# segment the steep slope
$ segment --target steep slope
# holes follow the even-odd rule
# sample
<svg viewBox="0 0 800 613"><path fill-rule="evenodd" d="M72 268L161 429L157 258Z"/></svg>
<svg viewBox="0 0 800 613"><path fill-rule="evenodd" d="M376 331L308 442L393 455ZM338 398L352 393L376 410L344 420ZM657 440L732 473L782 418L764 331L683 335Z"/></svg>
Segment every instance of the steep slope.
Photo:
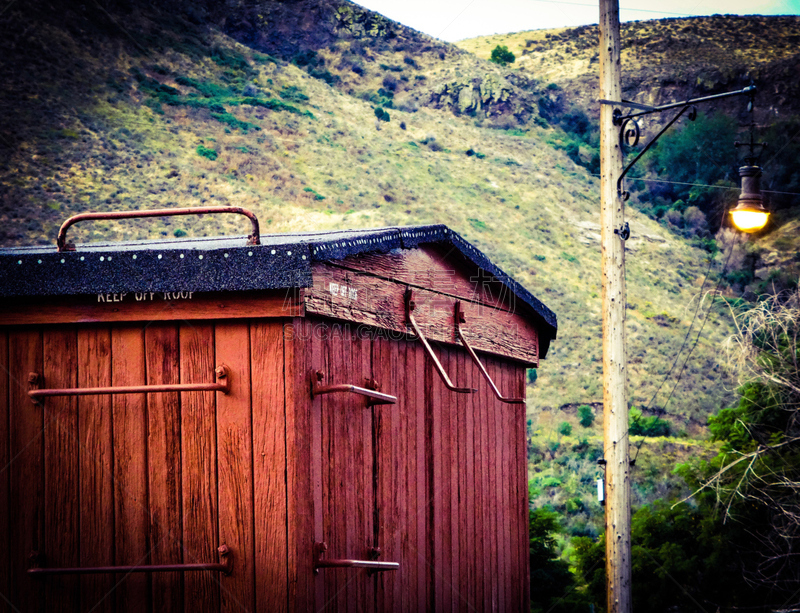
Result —
<svg viewBox="0 0 800 613"><path fill-rule="evenodd" d="M598 200L598 181L549 143L559 132L537 125L526 131L493 129L470 117L454 117L448 108L388 109L389 122L376 118L375 103L347 92L348 86L279 57L262 41L259 50L236 41L213 25L154 8L129 14L72 11L57 15L31 13L28 6L14 5L2 15L0 104L4 111L0 173L0 239L4 245L52 243L59 224L68 216L83 211L234 204L255 210L265 232L445 222L483 250L559 314L559 336L530 391L530 417L544 426L573 417L576 405L601 401ZM708 267L707 255L642 215L632 211L628 258L631 402L645 407L671 366L701 298L701 284ZM720 305L706 319L707 300L694 327L708 319L681 383L666 410L676 432L702 433L706 414L730 403L731 394L717 356L718 345L731 328ZM241 233L234 220L187 219L129 223L97 223L75 228L75 241ZM462 62L496 69L451 48L435 70L456 75ZM367 35L343 41L352 47L358 40L369 57L385 42ZM649 409L660 409L667 398L664 389ZM409 57L423 67L425 58Z"/></svg>
<svg viewBox="0 0 800 613"><path fill-rule="evenodd" d="M242 7L239 11L225 17L219 25L224 32L240 42L300 66L310 74L324 80L341 91L377 104L413 111L423 106L449 110L455 114L483 118L505 125L527 124L537 117L536 81L511 74L455 47L397 23L345 0L326 2L303 0L297 3L263 2Z"/></svg>

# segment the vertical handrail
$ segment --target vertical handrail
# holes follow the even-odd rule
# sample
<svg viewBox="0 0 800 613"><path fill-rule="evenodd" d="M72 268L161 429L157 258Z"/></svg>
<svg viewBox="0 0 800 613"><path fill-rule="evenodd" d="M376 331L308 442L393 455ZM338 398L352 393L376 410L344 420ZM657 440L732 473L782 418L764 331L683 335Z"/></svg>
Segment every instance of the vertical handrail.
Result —
<svg viewBox="0 0 800 613"><path fill-rule="evenodd" d="M525 398L504 397L499 390L486 369L475 352L468 343L464 337L461 328L461 324L466 322L464 312L460 301L456 301L454 307L455 328L459 339L467 350L473 361L477 365L496 397L502 402L512 404L517 404L526 405Z"/></svg>
<svg viewBox="0 0 800 613"><path fill-rule="evenodd" d="M431 359L440 377L447 388L452 391L459 393L476 393L478 390L474 388L464 388L455 386L451 381L420 329L413 315L416 305L413 299L413 291L407 288L405 295L406 317L416 335L422 344L428 355Z"/></svg>

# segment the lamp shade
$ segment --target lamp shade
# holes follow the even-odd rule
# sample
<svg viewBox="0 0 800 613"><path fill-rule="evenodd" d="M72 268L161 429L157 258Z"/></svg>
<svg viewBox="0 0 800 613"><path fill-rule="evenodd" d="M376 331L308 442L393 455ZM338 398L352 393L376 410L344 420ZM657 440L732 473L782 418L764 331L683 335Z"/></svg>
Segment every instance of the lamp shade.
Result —
<svg viewBox="0 0 800 613"><path fill-rule="evenodd" d="M762 173L761 168L756 166L742 166L739 171L742 182L742 187L737 206L730 212L734 226L741 231L749 233L758 231L766 225L769 214L763 207L760 186L760 180Z"/></svg>

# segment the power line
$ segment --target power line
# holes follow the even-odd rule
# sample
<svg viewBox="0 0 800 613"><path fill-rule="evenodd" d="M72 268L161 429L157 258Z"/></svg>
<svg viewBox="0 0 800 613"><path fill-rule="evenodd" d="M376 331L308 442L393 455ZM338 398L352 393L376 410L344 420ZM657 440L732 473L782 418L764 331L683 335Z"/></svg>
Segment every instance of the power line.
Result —
<svg viewBox="0 0 800 613"><path fill-rule="evenodd" d="M636 180L651 183L659 183L677 185L701 187L727 190L740 191L740 187L714 185L694 183L652 179L641 177L630 177L626 180L632 181ZM771 190L760 190L763 193L800 196L800 193ZM600 175L593 174L594 177L600 177Z"/></svg>
<svg viewBox="0 0 800 613"><path fill-rule="evenodd" d="M620 12L623 11L627 11L644 13L665 15L682 16L688 17L693 15L690 13L680 13L664 11L632 8L619 7ZM589 7L595 9L597 8L597 4L591 4L558 0L533 0L534 2L543 3L569 5L576 6Z"/></svg>
<svg viewBox="0 0 800 613"><path fill-rule="evenodd" d="M715 288L711 297L711 303L693 344L686 356L676 381L666 401L661 409L657 412L657 416L666 414L666 408L673 395L681 381L682 375L691 356L698 343L706 323L710 317L711 311L714 305L714 301L718 292L730 259L734 249L734 245L732 244L722 268ZM634 464L638 456L640 450L647 438L643 435L633 459ZM669 372L662 383L662 386L671 375L673 369L678 360L676 356L676 360ZM683 348L683 345L678 353L678 358ZM698 302L698 311L700 306ZM709 277L707 272L706 278ZM687 331L687 338L689 333Z"/></svg>

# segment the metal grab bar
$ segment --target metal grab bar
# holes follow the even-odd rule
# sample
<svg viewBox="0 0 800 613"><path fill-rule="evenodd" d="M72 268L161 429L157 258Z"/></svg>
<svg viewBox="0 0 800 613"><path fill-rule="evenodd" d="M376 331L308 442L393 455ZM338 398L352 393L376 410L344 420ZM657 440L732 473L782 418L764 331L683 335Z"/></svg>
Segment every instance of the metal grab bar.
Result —
<svg viewBox="0 0 800 613"><path fill-rule="evenodd" d="M40 374L33 372L29 374L29 396L35 404L39 404L41 398L60 396L77 396L146 393L180 392L191 391L219 391L227 395L230 390L229 368L225 364L221 364L215 368L215 375L219 382L214 383L195 383L130 386L83 388L49 389L38 389L37 385L41 379Z"/></svg>
<svg viewBox="0 0 800 613"><path fill-rule="evenodd" d="M477 365L484 377L487 381L496 397L502 402L512 404L526 404L524 398L504 397L495 384L475 352L467 342L463 335L461 328L461 324L466 322L464 313L460 301L455 301L454 312L455 326L458 337L467 350L473 361Z"/></svg>
<svg viewBox="0 0 800 613"><path fill-rule="evenodd" d="M418 337L427 353L433 362L436 369L447 389L459 393L474 393L479 390L472 388L463 388L455 386L450 380L447 374L439 361L433 352L427 340L426 340L414 318L413 311L416 307L413 297L413 290L407 289L405 293L406 316L416 336Z"/></svg>
<svg viewBox="0 0 800 613"><path fill-rule="evenodd" d="M397 562L383 562L375 560L341 559L334 559L326 560L322 559L323 554L327 551L327 544L323 542L315 544L314 567L314 573L318 574L320 568L364 568L373 572L380 571L391 571L398 570L401 565ZM376 548L371 548L370 553L375 556L380 555L380 550Z"/></svg>
<svg viewBox="0 0 800 613"><path fill-rule="evenodd" d="M174 572L211 571L221 572L228 577L233 571L233 553L227 545L223 544L218 549L220 563L174 564L90 567L60 568L42 568L37 566L39 555L35 552L31 554L31 566L27 572L30 576L39 577L53 575L84 574L141 573Z"/></svg>
<svg viewBox="0 0 800 613"><path fill-rule="evenodd" d="M312 399L319 395L344 392L347 393L352 393L364 396L370 399L369 405L392 404L396 404L398 399L394 396L381 393L375 390L356 386L351 384L340 384L321 387L321 383L324 378L324 373L321 371L317 371L312 375L311 386L311 395ZM367 384L376 385L372 381Z"/></svg>
<svg viewBox="0 0 800 613"><path fill-rule="evenodd" d="M232 213L244 215L250 219L252 226L252 232L248 237L247 245L260 245L260 232L258 219L252 212L241 207L229 206L222 207L197 207L132 211L92 212L80 214L70 217L62 224L57 237L57 252L75 251L75 245L66 243L66 234L69 227L80 221L140 218L225 213Z"/></svg>

